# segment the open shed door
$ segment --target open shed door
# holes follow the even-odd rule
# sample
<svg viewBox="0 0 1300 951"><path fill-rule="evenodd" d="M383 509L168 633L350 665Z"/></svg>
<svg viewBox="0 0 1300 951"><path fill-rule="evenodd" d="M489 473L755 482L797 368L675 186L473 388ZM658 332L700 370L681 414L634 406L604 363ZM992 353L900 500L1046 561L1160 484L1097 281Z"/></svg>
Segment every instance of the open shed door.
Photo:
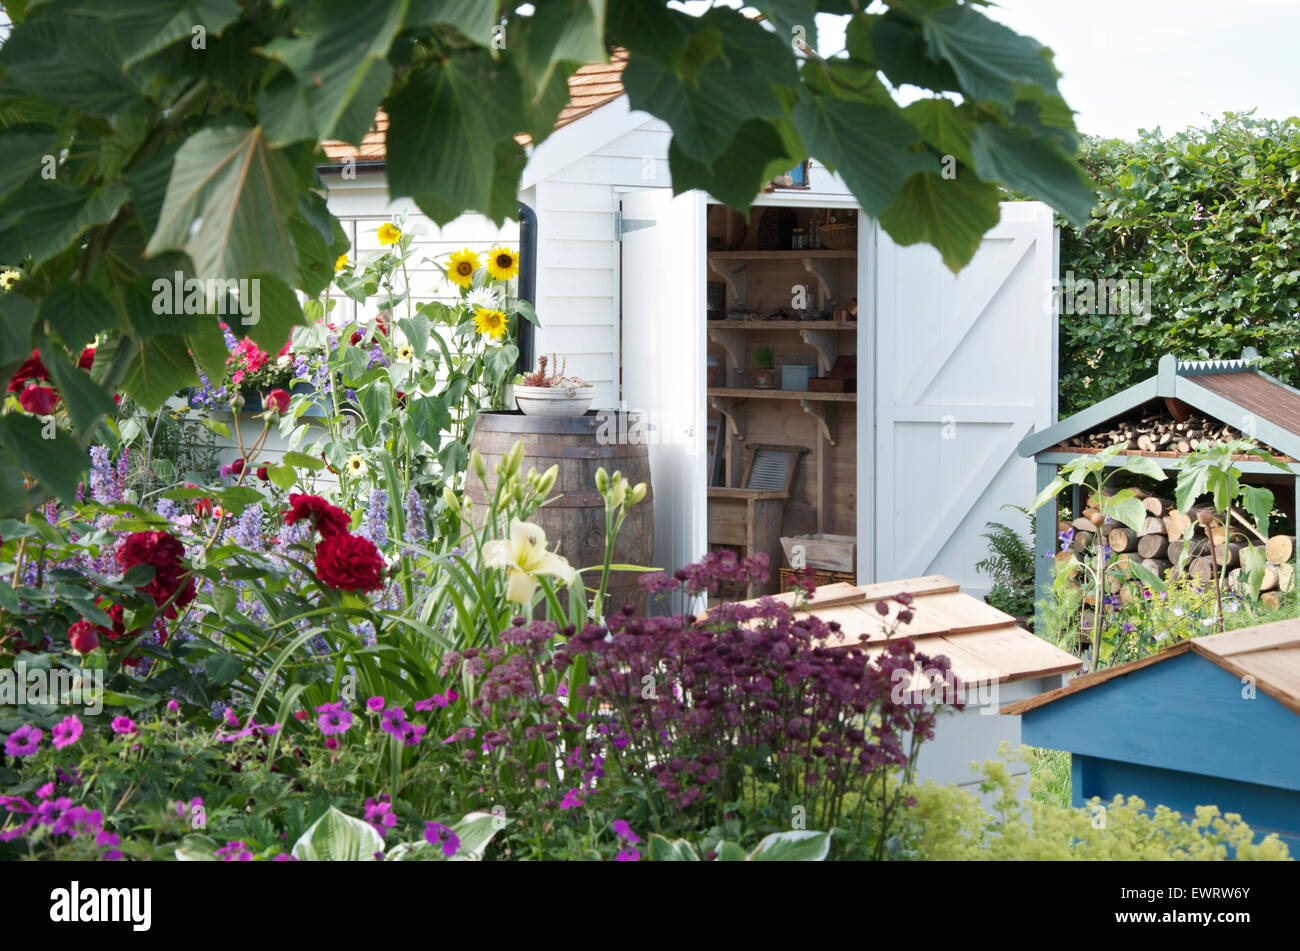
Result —
<svg viewBox="0 0 1300 951"><path fill-rule="evenodd" d="M947 269L937 252L927 245L900 247L878 229L874 281L875 373L874 546L876 580L944 574L972 594L986 594L991 582L973 566L987 554L986 522L999 520L1028 535L1025 516L1003 506L1029 506L1036 493L1034 461L1017 456L1016 445L1030 430L1051 425L1056 374L1053 280L1056 276L1055 241L1050 208L1038 202L1002 203L1000 222L985 238L974 259L957 276Z"/></svg>
<svg viewBox="0 0 1300 951"><path fill-rule="evenodd" d="M703 193L690 192L674 197L668 188L623 194L621 206L621 340L622 400L627 410L643 413L651 425L648 435L655 510L655 565L669 572L699 559L707 550L705 421L706 277L705 231L706 205Z"/></svg>

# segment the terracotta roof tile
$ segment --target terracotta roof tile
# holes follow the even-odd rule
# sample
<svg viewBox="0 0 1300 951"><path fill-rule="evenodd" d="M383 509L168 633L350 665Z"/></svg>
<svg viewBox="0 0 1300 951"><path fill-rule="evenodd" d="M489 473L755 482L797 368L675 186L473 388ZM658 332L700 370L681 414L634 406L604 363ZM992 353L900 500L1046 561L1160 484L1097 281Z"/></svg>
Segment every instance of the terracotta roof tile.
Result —
<svg viewBox="0 0 1300 951"><path fill-rule="evenodd" d="M558 115L554 128L558 130L578 120L622 96L625 91L621 77L627 62L627 50L619 49L612 54L610 63L595 63L582 66L571 75L568 80L570 99ZM386 156L385 142L389 117L381 110L377 113L374 126L364 137L359 147L336 141L327 141L321 145L331 163L340 164L352 158L360 162L382 162ZM528 145L532 140L527 134L515 135L515 140L522 145Z"/></svg>

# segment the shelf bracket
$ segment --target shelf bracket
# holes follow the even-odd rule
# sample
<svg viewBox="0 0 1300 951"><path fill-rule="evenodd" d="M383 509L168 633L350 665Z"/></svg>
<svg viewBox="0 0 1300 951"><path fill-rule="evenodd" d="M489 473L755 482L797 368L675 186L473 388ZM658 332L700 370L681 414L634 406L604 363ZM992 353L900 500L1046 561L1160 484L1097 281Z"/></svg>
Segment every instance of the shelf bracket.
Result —
<svg viewBox="0 0 1300 951"><path fill-rule="evenodd" d="M720 414L726 421L728 430L735 439L740 440L744 438L739 429L735 414L735 400L728 398L712 396L708 398L710 407Z"/></svg>
<svg viewBox="0 0 1300 951"><path fill-rule="evenodd" d="M747 286L746 261L720 261L710 258L708 263L709 269L725 283L729 296L730 304L744 304L746 300Z"/></svg>
<svg viewBox="0 0 1300 951"><path fill-rule="evenodd" d="M831 297L832 284L837 283L834 261L822 258L803 257L802 262L803 269L817 280L818 288L818 309L824 309L826 305L826 300Z"/></svg>
<svg viewBox="0 0 1300 951"><path fill-rule="evenodd" d="M813 417L818 423L823 436L828 444L833 447L837 445L832 428L835 422L834 405L829 403L819 405L813 401L802 399L800 405L804 412Z"/></svg>
<svg viewBox="0 0 1300 951"><path fill-rule="evenodd" d="M818 355L819 375L826 376L829 372L839 354L839 337L836 331L801 329L800 334L803 341L817 351Z"/></svg>
<svg viewBox="0 0 1300 951"><path fill-rule="evenodd" d="M728 328L709 327L708 332L709 337L725 351L730 369L739 371L744 367L745 351L745 339L742 331Z"/></svg>

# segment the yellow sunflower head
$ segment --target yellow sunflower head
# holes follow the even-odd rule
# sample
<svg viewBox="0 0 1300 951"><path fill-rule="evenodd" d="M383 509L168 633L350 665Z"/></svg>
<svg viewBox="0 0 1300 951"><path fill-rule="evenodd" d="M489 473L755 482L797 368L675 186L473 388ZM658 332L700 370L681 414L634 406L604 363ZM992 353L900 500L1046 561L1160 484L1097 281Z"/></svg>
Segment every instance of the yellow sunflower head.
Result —
<svg viewBox="0 0 1300 951"><path fill-rule="evenodd" d="M463 288L471 286L474 274L479 266L478 254L466 249L451 254L447 269L448 279Z"/></svg>
<svg viewBox="0 0 1300 951"><path fill-rule="evenodd" d="M345 269L348 265L348 257L346 253L344 253L337 258L334 264L334 271L336 274Z"/></svg>
<svg viewBox="0 0 1300 951"><path fill-rule="evenodd" d="M408 362L414 359L414 352L411 346L407 345L404 345L397 350L397 357L399 361Z"/></svg>
<svg viewBox="0 0 1300 951"><path fill-rule="evenodd" d="M508 327L508 318L503 311L480 308L475 312L474 319L475 326L478 331L494 340L498 340L503 337Z"/></svg>
<svg viewBox="0 0 1300 951"><path fill-rule="evenodd" d="M364 472L366 467L363 457L359 454L353 454L348 457L345 465L347 472L351 475L359 475Z"/></svg>
<svg viewBox="0 0 1300 951"><path fill-rule="evenodd" d="M23 277L19 271L11 269L0 270L0 291L8 291Z"/></svg>
<svg viewBox="0 0 1300 951"><path fill-rule="evenodd" d="M491 250L487 259L487 268L493 279L500 280L508 280L518 275L519 271L519 256L514 250L504 247L496 247Z"/></svg>
<svg viewBox="0 0 1300 951"><path fill-rule="evenodd" d="M377 235L379 242L383 245L392 245L397 243L402 237L402 232L397 227L390 223L386 222L379 227L377 231Z"/></svg>

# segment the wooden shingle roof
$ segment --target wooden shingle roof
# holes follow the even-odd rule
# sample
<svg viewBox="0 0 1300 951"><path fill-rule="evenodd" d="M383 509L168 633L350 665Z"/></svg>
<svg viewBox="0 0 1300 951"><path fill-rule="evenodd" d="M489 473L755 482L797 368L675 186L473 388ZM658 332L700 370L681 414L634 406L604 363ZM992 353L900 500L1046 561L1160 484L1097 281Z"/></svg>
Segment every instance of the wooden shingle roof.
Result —
<svg viewBox="0 0 1300 951"><path fill-rule="evenodd" d="M1156 375L1022 440L1017 451L1024 457L1057 450L1070 438L1088 433L1113 420L1119 419L1154 400L1179 401L1224 424L1240 428L1249 416L1254 439L1287 457L1300 460L1300 391L1259 370L1254 364L1259 355L1249 347L1238 360L1180 361L1170 353L1160 359ZM1121 455L1174 456L1178 453L1125 450ZM1061 449L1077 455L1078 448Z"/></svg>
<svg viewBox="0 0 1300 951"><path fill-rule="evenodd" d="M1016 715L1056 701L1185 653L1194 652L1237 677L1250 677L1261 692L1267 694L1292 711L1300 715L1300 617L1183 641L1153 655L1122 665L1076 677L1065 686L1007 706L1001 712Z"/></svg>
<svg viewBox="0 0 1300 951"><path fill-rule="evenodd" d="M623 95L622 74L627 62L627 50L617 49L611 55L610 62L587 64L577 69L568 79L569 100L558 116L553 129L557 130L573 123ZM377 114L374 126L363 139L359 147L336 141L325 142L321 146L332 164L340 164L350 159L360 162L376 163L385 161L388 115L381 109ZM532 138L522 134L515 137L521 144L528 144Z"/></svg>
<svg viewBox="0 0 1300 951"><path fill-rule="evenodd" d="M820 587L795 615L813 615L826 622L835 621L842 627L839 638L824 645L831 648L862 647L871 658L881 654L901 606L890 599L904 592L913 595L911 622L899 625L894 637L910 637L919 652L932 656L945 655L952 661L952 671L969 687L994 682L1002 683L1077 671L1081 665L1078 659L1017 626L1015 618L960 590L959 584L943 576L935 575L861 586L839 583ZM772 596L791 605L795 595L789 593ZM876 609L879 601L889 608L884 616Z"/></svg>

